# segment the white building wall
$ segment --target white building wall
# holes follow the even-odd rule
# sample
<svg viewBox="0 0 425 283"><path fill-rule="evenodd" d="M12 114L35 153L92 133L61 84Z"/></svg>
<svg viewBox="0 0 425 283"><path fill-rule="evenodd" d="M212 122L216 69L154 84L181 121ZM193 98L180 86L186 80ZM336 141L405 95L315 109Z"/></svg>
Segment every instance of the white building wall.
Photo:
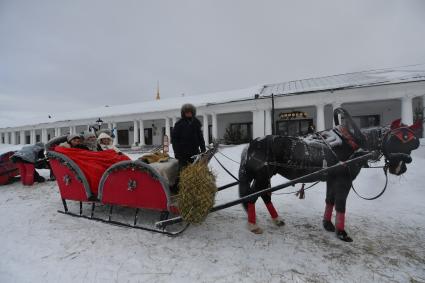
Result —
<svg viewBox="0 0 425 283"><path fill-rule="evenodd" d="M307 112L309 117L313 117L313 122L317 125L316 105L324 105L325 121L325 128L332 128L332 117L333 105L343 105L353 116L377 114L381 116L381 124L385 125L402 116L401 104L402 98L412 99L412 107L404 103L404 118L409 121L414 120L406 116L417 115L423 110L423 101L425 94L425 82L416 82L384 85L300 94L280 97L275 97L275 121L278 121L278 114L283 111L290 112L294 110ZM211 125L215 114L218 120L217 127L217 135L221 140L229 124L233 122L253 122L254 137L266 134L268 125L264 113L271 108L270 99L261 99L256 99L220 104L213 104L198 107L198 115L207 114ZM144 121L144 128L149 129L154 123L153 136L153 144L162 144L162 129L165 117L178 117L180 105L174 105L175 109L171 109L167 111L142 113L127 115L119 115L111 117L100 117L106 122L101 128L106 128L108 124L116 123L119 129L129 129L134 120ZM32 135L33 142L35 131L41 137L41 128L51 128L54 134L54 128L61 128L61 134L67 134L71 127L78 126L75 131L85 130L88 123L92 123L99 117L71 121L60 121L47 124L29 125L20 127L0 129L6 140L6 133L25 131L25 137ZM133 133L129 132L129 144L133 144ZM7 133L8 141L12 140Z"/></svg>

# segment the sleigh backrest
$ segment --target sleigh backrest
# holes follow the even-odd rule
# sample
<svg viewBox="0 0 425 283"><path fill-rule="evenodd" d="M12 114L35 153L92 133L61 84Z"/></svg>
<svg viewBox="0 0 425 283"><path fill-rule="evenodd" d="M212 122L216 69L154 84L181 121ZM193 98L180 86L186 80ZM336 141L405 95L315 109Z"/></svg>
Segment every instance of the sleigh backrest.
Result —
<svg viewBox="0 0 425 283"><path fill-rule="evenodd" d="M12 151L10 151L0 155L0 185L6 184L9 180L9 178L13 177L18 175L19 173L17 165L10 160L10 157L16 152Z"/></svg>
<svg viewBox="0 0 425 283"><path fill-rule="evenodd" d="M113 165L103 174L99 184L98 197L102 203L107 204L124 206L138 208L151 209L161 211L165 211L170 209L170 193L167 181L161 176L149 165L138 160L136 161L123 161Z"/></svg>
<svg viewBox="0 0 425 283"><path fill-rule="evenodd" d="M63 199L81 201L86 201L93 196L88 182L86 177L82 171L75 162L68 157L60 153L52 151L48 151L47 154L51 168L58 184L61 196Z"/></svg>

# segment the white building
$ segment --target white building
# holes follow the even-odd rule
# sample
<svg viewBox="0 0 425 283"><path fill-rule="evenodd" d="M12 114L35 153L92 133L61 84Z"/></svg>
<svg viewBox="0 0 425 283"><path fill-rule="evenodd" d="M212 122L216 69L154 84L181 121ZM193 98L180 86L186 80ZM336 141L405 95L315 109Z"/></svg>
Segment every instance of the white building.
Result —
<svg viewBox="0 0 425 283"><path fill-rule="evenodd" d="M335 107L341 106L347 109L361 127L390 124L393 120L401 118L405 124L412 124L414 120L424 118L425 78L425 65L360 72L265 85L240 90L192 96L179 97L131 104L97 108L69 113L59 113L51 118L45 117L25 121L17 118L17 123L0 128L0 143L13 144L31 144L38 141L47 142L50 138L69 133L78 133L86 130L100 118L104 121L102 128L117 128L118 138L114 142L121 146L160 144L164 134L170 135L171 128L180 116L180 106L185 103L193 103L197 108L197 116L204 125L203 130L205 141L209 138L223 139L227 128L240 129L243 138L249 139L271 134L273 119L277 134L297 135L305 133L309 124L313 123L319 131L332 127L332 112ZM271 108L274 101L274 116Z"/></svg>

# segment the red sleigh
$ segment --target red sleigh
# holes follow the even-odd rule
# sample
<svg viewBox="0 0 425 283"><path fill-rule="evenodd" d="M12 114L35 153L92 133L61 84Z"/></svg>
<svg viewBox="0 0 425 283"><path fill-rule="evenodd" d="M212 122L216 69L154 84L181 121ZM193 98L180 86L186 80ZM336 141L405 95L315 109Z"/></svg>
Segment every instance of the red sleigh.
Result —
<svg viewBox="0 0 425 283"><path fill-rule="evenodd" d="M69 215L108 223L127 227L140 229L172 235L178 234L182 232L186 229L187 225L177 225L168 230L154 228L154 224L152 227L138 225L139 212L143 211L147 218L153 218L155 214L160 220L164 220L168 218L170 214L178 214L178 210L172 203L172 197L169 188L168 181L155 170L150 165L138 160L134 161L129 160L116 163L111 166L104 172L96 189L90 187L89 182L81 168L70 158L64 154L52 150L53 146L51 144L46 147L48 149L47 154L51 168L56 178L63 204L64 210L59 212ZM112 218L114 209L122 211L118 216L123 219L124 210L133 209L134 213L130 221L118 221ZM67 201L75 201L79 202L79 213L75 213L71 212ZM83 203L91 205L89 216L83 214ZM102 211L103 218L95 216L95 209ZM152 220L155 222L158 218Z"/></svg>

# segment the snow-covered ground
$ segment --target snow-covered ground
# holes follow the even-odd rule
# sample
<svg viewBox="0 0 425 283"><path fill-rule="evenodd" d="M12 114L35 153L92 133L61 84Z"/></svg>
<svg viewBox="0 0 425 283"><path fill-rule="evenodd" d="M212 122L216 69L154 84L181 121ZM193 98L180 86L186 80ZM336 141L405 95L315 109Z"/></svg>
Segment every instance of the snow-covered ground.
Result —
<svg viewBox="0 0 425 283"><path fill-rule="evenodd" d="M283 195L278 192L273 197L276 207L286 221L284 228L272 226L262 201L257 203L259 223L265 230L264 234L256 235L246 231L246 216L240 205L210 215L204 224L190 227L181 235L175 238L138 230L122 228L83 219L74 218L57 213L62 207L56 182L49 182L24 188L19 182L0 187L0 282L268 282L425 282L425 188L424 183L425 147L421 146L413 155L413 163L409 165L407 173L400 177L390 176L389 187L382 197L373 201L361 200L352 192L347 202L347 230L354 239L353 243L342 242L320 226L324 207L325 187L324 182L306 193L306 199L300 200L293 195ZM364 169L355 182L358 191L369 196L377 194L384 184L384 177L380 169ZM218 193L217 204L237 198L237 187ZM218 177L218 185L233 181L213 160L211 164ZM242 146L222 148L223 153L238 161ZM237 173L238 164L217 153L218 158L233 172ZM280 183L284 179L275 177L273 183ZM0 144L0 152L8 150L6 146ZM42 175L48 176L48 172L43 170Z"/></svg>

